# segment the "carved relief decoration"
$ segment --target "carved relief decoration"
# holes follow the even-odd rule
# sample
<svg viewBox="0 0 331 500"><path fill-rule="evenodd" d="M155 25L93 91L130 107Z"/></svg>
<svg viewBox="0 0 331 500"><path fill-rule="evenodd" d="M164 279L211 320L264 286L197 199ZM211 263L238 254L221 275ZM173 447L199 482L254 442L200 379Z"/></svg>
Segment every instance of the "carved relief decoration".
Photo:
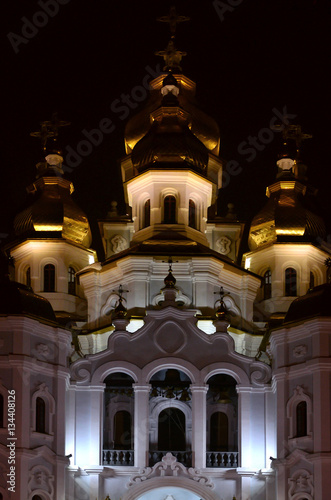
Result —
<svg viewBox="0 0 331 500"><path fill-rule="evenodd" d="M45 466L37 465L31 469L29 474L28 491L30 493L34 492L36 494L39 492L47 492L50 498L53 498L54 490L53 481L54 483L54 476L50 474L50 472Z"/></svg>
<svg viewBox="0 0 331 500"><path fill-rule="evenodd" d="M216 240L216 247L218 252L223 255L227 255L230 253L231 249L231 239L226 236L222 236Z"/></svg>
<svg viewBox="0 0 331 500"><path fill-rule="evenodd" d="M132 476L128 485L128 486L132 486L143 481L157 477L180 477L192 480L210 488L214 488L214 485L209 477L203 475L198 469L192 468L187 468L182 464L178 462L176 458L169 452L163 457L161 462L156 463L153 467L148 467L141 470L143 471Z"/></svg>
<svg viewBox="0 0 331 500"><path fill-rule="evenodd" d="M112 249L114 253L118 253L128 248L128 245L126 240L122 235L116 234L118 235L114 235L110 241L112 245Z"/></svg>
<svg viewBox="0 0 331 500"><path fill-rule="evenodd" d="M313 479L313 475L308 471L304 469L299 469L293 473L292 477L288 480L289 486L289 491L288 489L289 496L289 500L294 500L304 498L308 500L312 500L314 494Z"/></svg>
<svg viewBox="0 0 331 500"><path fill-rule="evenodd" d="M295 358L299 358L304 357L307 353L307 346L305 345L298 345L293 348L293 354Z"/></svg>

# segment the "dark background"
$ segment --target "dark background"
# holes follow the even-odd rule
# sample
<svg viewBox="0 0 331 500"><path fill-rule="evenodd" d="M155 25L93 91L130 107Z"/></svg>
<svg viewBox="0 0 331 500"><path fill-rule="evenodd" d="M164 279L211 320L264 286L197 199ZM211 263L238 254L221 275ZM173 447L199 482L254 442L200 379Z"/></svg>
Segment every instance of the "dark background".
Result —
<svg viewBox="0 0 331 500"><path fill-rule="evenodd" d="M43 10L35 0L6 2L1 23L3 56L2 61L2 100L0 234L9 233L11 220L25 200L25 188L36 176L35 164L40 160L40 144L28 134L38 129L41 121L50 119L53 112L57 110L60 118L71 122L71 126L61 129L61 143L64 150L68 144L74 149L84 137L81 130L98 128L101 119L110 118L116 127L81 163L65 176L75 184L74 198L93 220L105 216L113 199L117 199L121 210L125 211L118 160L124 155L123 133L126 121L110 109L112 102L141 84L146 72L146 66L153 68L164 62L153 52L165 49L169 39L169 25L155 21L157 17L168 14L171 5L176 4L178 14L190 16L191 21L178 25L175 46L188 54L182 60L183 72L197 83L197 99L203 109L215 118L220 128L222 158L238 160L243 172L232 177L227 187L221 190L219 204L221 213L230 201L234 203L239 217L248 221L265 203L265 187L275 179L277 155L281 147L281 134L276 133L274 139L249 163L247 155L238 154L238 145L268 126L273 115L273 107L298 116L291 122L301 124L304 132L312 134L314 138L304 143L303 156L307 164L310 184L318 188L318 204L326 219L330 235L330 166L329 157L330 75L330 19L327 0L225 0L217 4L230 6L221 19L212 1L179 1L95 0L69 0L67 4L59 6L59 11L25 43L19 43L16 54L7 35L11 32L21 37L25 18L32 21L36 12ZM139 107L130 111L129 119Z"/></svg>

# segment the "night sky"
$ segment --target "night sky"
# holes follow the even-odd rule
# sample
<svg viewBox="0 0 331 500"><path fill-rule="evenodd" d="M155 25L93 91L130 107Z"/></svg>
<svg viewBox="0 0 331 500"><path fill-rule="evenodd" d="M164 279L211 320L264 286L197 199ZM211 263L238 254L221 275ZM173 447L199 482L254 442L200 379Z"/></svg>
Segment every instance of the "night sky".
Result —
<svg viewBox="0 0 331 500"><path fill-rule="evenodd" d="M61 129L60 141L64 151L65 165L68 151L76 151L80 143L92 129L100 129L100 122L108 124L108 128L76 165L73 159L65 175L75 184L74 198L92 219L105 217L113 198L118 200L120 209L124 211L123 196L120 180L119 159L125 154L123 137L125 122L145 103L141 84L148 79L146 75L158 71L164 61L153 52L165 49L170 37L168 24L155 21L157 17L168 14L171 5L176 5L178 14L189 16L192 20L177 27L176 48L187 53L182 62L183 73L197 83L197 99L202 109L215 118L220 128L222 158L239 162L240 174L230 176L227 187L221 190L219 206L224 211L228 202L234 202L239 218L249 220L265 203L265 187L275 179L277 155L283 142L279 132L270 132L270 124L277 113L288 113L290 123L300 123L304 132L312 134L314 138L304 143L303 156L307 164L310 184L318 188L319 209L327 213L328 231L330 235L330 154L329 150L330 94L329 70L330 62L330 20L327 0L274 0L176 1L98 0L93 2L85 0L6 1L1 23L3 56L2 61L2 118L0 231L2 235L9 231L10 220L24 202L26 186L35 180L35 165L40 159L40 146L37 139L30 137L30 132L38 130L40 121L50 120L53 112L58 112L60 119L71 121L71 126ZM264 144L259 139L249 154L247 142L262 136Z"/></svg>

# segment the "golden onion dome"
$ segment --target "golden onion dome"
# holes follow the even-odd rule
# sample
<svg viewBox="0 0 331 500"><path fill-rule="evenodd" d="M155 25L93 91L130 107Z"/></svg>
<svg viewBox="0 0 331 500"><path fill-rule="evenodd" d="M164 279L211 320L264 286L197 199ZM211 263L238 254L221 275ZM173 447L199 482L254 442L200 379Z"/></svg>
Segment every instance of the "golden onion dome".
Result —
<svg viewBox="0 0 331 500"><path fill-rule="evenodd" d="M188 78L181 74L174 74L173 77L175 78L179 92L177 96L179 107L190 115L190 122L189 127L194 136L202 142L209 152L218 156L219 152L220 138L219 129L216 121L201 110L197 106L195 98L195 83ZM151 128L153 121L152 116L155 111L162 106L163 95L161 91L167 83L168 75L162 74L150 82L151 90L150 97L145 107L137 114L128 121L125 130L125 139L126 153L130 154L136 145L148 132Z"/></svg>
<svg viewBox="0 0 331 500"><path fill-rule="evenodd" d="M148 132L135 146L132 153L132 162L135 167L140 172L146 168L160 165L170 167L175 163L178 168L178 164L203 172L206 170L208 162L208 152L204 145L196 137L185 124L180 124L175 114L172 121L169 117L160 122L156 121Z"/></svg>
<svg viewBox="0 0 331 500"><path fill-rule="evenodd" d="M312 241L319 237L325 237L325 226L322 218L312 211L308 201L307 193L307 187L296 179L296 177L289 173L285 173L272 185L267 188L267 196L270 198L264 208L253 218L250 229L248 243L251 250L279 241L283 242L290 241Z"/></svg>
<svg viewBox="0 0 331 500"><path fill-rule="evenodd" d="M71 195L74 189L71 182L61 177L50 168L45 167L43 175L27 188L29 195L26 207L14 218L14 231L17 236L42 237L53 237L57 238L61 237L65 239L84 246L89 247L91 243L91 232L88 220L85 214L75 203L72 199Z"/></svg>

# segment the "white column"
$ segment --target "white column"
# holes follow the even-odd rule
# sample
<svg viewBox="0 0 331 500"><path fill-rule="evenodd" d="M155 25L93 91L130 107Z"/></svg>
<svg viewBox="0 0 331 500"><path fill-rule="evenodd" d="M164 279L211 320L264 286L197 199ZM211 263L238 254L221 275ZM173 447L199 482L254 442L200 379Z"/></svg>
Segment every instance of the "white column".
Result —
<svg viewBox="0 0 331 500"><path fill-rule="evenodd" d="M266 468L270 468L271 462L270 457L277 457L277 423L275 415L276 415L276 395L274 390L266 388L265 391L265 424L266 446L266 455L265 453Z"/></svg>
<svg viewBox="0 0 331 500"><path fill-rule="evenodd" d="M286 467L281 461L288 455L287 446L289 435L289 427L287 423L286 412L286 405L289 397L287 375L285 371L278 370L278 373L274 374L275 391L277 399L276 402L276 413L275 411L277 430L277 452L276 456L278 460L275 465L276 471L276 477L277 499L282 500L286 500L288 488L287 471Z"/></svg>
<svg viewBox="0 0 331 500"><path fill-rule="evenodd" d="M206 468L206 396L208 389L208 385L191 385L192 399L192 466L198 468Z"/></svg>
<svg viewBox="0 0 331 500"><path fill-rule="evenodd" d="M237 385L237 392L239 396L238 401L238 437L239 459L239 463L241 467L247 468L251 468L251 431L250 427L251 411L251 387L243 387Z"/></svg>
<svg viewBox="0 0 331 500"><path fill-rule="evenodd" d="M98 465L102 463L101 458L101 452L103 436L102 437L103 411L103 399L105 384L100 385L102 386L91 386L90 405L91 403L90 416L90 423L91 427L90 432L91 437L90 444L90 458L89 463L93 465Z"/></svg>
<svg viewBox="0 0 331 500"><path fill-rule="evenodd" d="M151 387L149 384L143 385L137 384L133 384L134 392L135 396L134 401L134 465L138 467L145 467L148 463L149 439L149 396Z"/></svg>

